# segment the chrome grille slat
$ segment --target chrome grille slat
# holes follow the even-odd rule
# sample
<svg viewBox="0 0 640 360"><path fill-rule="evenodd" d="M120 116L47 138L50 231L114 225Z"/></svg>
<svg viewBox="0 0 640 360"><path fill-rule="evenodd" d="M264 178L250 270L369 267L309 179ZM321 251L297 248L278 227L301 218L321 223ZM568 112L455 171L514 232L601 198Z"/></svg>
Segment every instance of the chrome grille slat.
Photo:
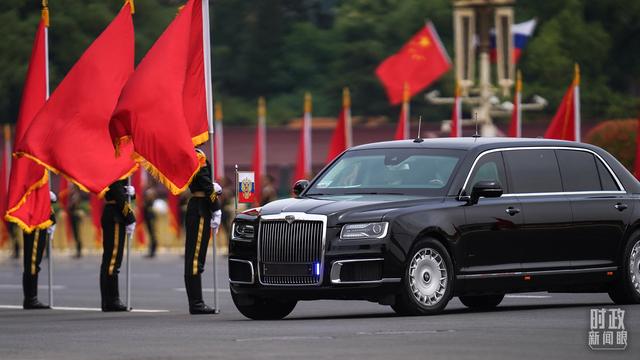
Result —
<svg viewBox="0 0 640 360"><path fill-rule="evenodd" d="M297 220L289 224L283 219L262 220L259 225L258 248L258 271L261 283L265 285L319 285L323 277L315 275L314 263L319 263L322 275L324 266L323 256L324 252L324 234L326 220L305 219ZM298 273L289 275L284 274L272 275L265 275L265 265L293 265L295 264L305 264L310 266L311 274L302 276Z"/></svg>

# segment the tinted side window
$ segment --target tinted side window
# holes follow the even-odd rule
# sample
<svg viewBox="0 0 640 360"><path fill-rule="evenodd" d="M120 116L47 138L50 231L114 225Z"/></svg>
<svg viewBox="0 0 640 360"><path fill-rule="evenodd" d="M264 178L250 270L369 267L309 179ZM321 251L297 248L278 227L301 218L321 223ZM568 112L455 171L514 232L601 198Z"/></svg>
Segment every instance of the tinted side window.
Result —
<svg viewBox="0 0 640 360"><path fill-rule="evenodd" d="M495 152L482 156L475 165L469 181L465 190L465 194L470 194L472 188L477 182L484 181L495 181L499 183L506 194L507 192L506 186L507 184L503 160L502 156L500 152Z"/></svg>
<svg viewBox="0 0 640 360"><path fill-rule="evenodd" d="M617 185L610 172L601 161L596 159L597 166L600 177L601 184L604 191L616 191L620 190Z"/></svg>
<svg viewBox="0 0 640 360"><path fill-rule="evenodd" d="M527 193L558 192L562 192L562 185L560 173L556 157L554 150L519 150L505 151L503 154L508 169L510 193Z"/></svg>
<svg viewBox="0 0 640 360"><path fill-rule="evenodd" d="M564 191L601 191L600 178L594 156L590 153L582 151L568 150L556 150L556 153L561 172Z"/></svg>

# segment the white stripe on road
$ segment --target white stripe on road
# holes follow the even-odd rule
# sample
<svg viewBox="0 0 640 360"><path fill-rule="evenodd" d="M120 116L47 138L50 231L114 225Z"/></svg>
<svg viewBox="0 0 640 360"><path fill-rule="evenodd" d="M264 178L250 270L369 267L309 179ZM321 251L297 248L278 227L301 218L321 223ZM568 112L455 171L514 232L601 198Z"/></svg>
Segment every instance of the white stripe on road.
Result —
<svg viewBox="0 0 640 360"><path fill-rule="evenodd" d="M22 289L22 285L20 284L0 284L0 289ZM55 290L60 290L65 289L68 287L61 285L54 285L51 287ZM38 285L38 289L48 289L48 285Z"/></svg>
<svg viewBox="0 0 640 360"><path fill-rule="evenodd" d="M230 289L226 288L219 288L218 291L220 292L229 293L230 291ZM183 286L182 288L175 288L172 290L176 291L181 292L186 292L186 290ZM203 288L202 291L205 292L209 292L213 293L213 288Z"/></svg>
<svg viewBox="0 0 640 360"><path fill-rule="evenodd" d="M529 298L534 299L551 298L551 296L549 295L527 295L511 294L507 294L509 295L505 295L505 297L512 298Z"/></svg>
<svg viewBox="0 0 640 360"><path fill-rule="evenodd" d="M103 311L99 308L79 307L62 307L56 306L52 308L52 310L71 311L94 311L99 312ZM151 309L133 309L129 312L144 313L164 313L169 312L169 310ZM0 309L23 309L23 307L18 305L0 305Z"/></svg>

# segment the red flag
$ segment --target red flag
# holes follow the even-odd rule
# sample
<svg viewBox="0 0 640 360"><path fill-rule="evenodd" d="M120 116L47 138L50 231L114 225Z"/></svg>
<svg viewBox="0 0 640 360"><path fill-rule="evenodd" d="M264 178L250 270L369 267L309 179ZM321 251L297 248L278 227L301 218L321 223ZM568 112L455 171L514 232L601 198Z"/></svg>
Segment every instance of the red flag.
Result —
<svg viewBox="0 0 640 360"><path fill-rule="evenodd" d="M428 22L425 27L416 34L395 54L389 57L380 64L376 70L376 74L384 85L391 104L399 104L403 99L403 84L408 83L411 97L429 85L450 69L451 61L432 23Z"/></svg>
<svg viewBox="0 0 640 360"><path fill-rule="evenodd" d="M312 118L311 114L312 108L312 98L309 92L305 93L304 110L303 123L301 129L299 140L296 166L294 176L294 182L301 179L307 179L312 175L311 152L311 125ZM258 177L256 173L256 182Z"/></svg>
<svg viewBox="0 0 640 360"><path fill-rule="evenodd" d="M580 94L579 90L580 78L579 66L576 64L574 68L574 78L572 83L565 94L557 111L544 135L545 138L575 141L580 141Z"/></svg>
<svg viewBox="0 0 640 360"><path fill-rule="evenodd" d="M60 205L65 214L65 232L66 238L68 243L71 243L75 240L72 227L72 215L69 210L69 200L70 192L69 183L65 177L59 177L59 187L57 196Z"/></svg>
<svg viewBox="0 0 640 360"><path fill-rule="evenodd" d="M3 209L4 218L16 224L26 232L31 232L36 229L43 229L49 227L52 223L50 219L51 209L48 182L48 173L44 167L26 158L16 158L12 165L9 182L8 199L6 205ZM27 130L34 121L35 116L42 108L48 98L48 66L47 62L48 10L44 7L33 46L21 102L18 120L16 126L15 143L17 149L25 139Z"/></svg>
<svg viewBox="0 0 640 360"><path fill-rule="evenodd" d="M132 147L128 146L121 149L124 155L116 160L108 129L109 121L124 83L133 71L134 55L134 32L130 6L128 2L111 23L88 48L62 81L42 109L33 120L23 138L17 145L17 152L36 161L55 172L59 172L75 183L83 190L102 195L107 191L110 184L119 179L128 177L138 167L132 160Z"/></svg>
<svg viewBox="0 0 640 360"><path fill-rule="evenodd" d="M352 146L351 114L351 109L350 111L351 103L349 90L346 86L343 90L342 108L339 116L337 125L333 133L330 144L326 162L330 162L348 148Z"/></svg>
<svg viewBox="0 0 640 360"><path fill-rule="evenodd" d="M132 140L137 159L147 170L174 194L178 194L184 191L205 160L203 156L194 152L194 145L198 145L208 140L208 125L207 92L205 88L205 67L203 44L203 12L201 0L189 0L187 3L145 56L123 89L109 127L113 143L118 147L122 144Z"/></svg>
<svg viewBox="0 0 640 360"><path fill-rule="evenodd" d="M90 197L91 217L94 230L94 239L96 245L100 245L102 241L102 233L101 218L103 210L104 205L100 198L96 194L91 194Z"/></svg>
<svg viewBox="0 0 640 360"><path fill-rule="evenodd" d="M517 73L516 88L514 96L514 106L511 118L510 126L508 132L508 137L522 137L522 124L521 101L522 83L521 74L519 70Z"/></svg>
<svg viewBox="0 0 640 360"><path fill-rule="evenodd" d="M462 120L461 95L460 86L456 83L456 88L455 92L451 123L451 128L450 137L462 137Z"/></svg>
<svg viewBox="0 0 640 360"><path fill-rule="evenodd" d="M409 86L405 82L404 91L404 95L398 122L395 134L394 140L404 140L409 139L410 133L410 99Z"/></svg>
<svg viewBox="0 0 640 360"><path fill-rule="evenodd" d="M266 103L264 97L260 97L258 103L258 122L256 132L253 158L254 184L254 199L259 206L261 199L261 183L262 177L266 175Z"/></svg>
<svg viewBox="0 0 640 360"><path fill-rule="evenodd" d="M169 218L169 222L170 228L174 234L179 237L181 228L181 220L180 216L181 212L180 205L180 197L176 195L169 193L168 196Z"/></svg>
<svg viewBox="0 0 640 360"><path fill-rule="evenodd" d="M139 169L138 171L134 172L131 178L131 184L135 189L136 196L135 197L135 214L137 226L135 232L135 238L138 244L143 245L146 243L146 239L144 229L144 189L146 181L144 179L143 169Z"/></svg>
<svg viewBox="0 0 640 360"><path fill-rule="evenodd" d="M223 120L222 105L218 101L215 105L215 130L214 134L215 138L214 145L214 178L219 180L224 178L224 154L223 150L224 146L223 127Z"/></svg>

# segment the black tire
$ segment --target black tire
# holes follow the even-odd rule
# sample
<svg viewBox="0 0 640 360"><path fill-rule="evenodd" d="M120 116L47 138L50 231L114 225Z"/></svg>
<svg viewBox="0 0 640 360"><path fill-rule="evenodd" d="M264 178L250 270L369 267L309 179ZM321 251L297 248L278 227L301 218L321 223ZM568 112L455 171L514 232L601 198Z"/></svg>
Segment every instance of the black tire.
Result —
<svg viewBox="0 0 640 360"><path fill-rule="evenodd" d="M634 282L638 283L640 279L640 231L633 234L625 247L622 258L622 264L620 270L616 275L614 282L608 293L613 302L618 305L631 304L636 304L640 303L640 288L635 287ZM633 254L635 259L632 269L631 258Z"/></svg>
<svg viewBox="0 0 640 360"><path fill-rule="evenodd" d="M454 269L452 261L448 252L444 246L439 242L430 238L426 238L417 242L414 246L407 259L400 292L396 297L396 302L392 307L395 312L400 315L431 315L439 313L444 309L452 297L454 281ZM410 274L413 260L416 255L422 251L429 251L433 251L441 257L443 266L446 270L446 278L444 275L439 279L446 279L443 288L443 293L439 300L433 304L425 304L417 299L412 288L411 278ZM431 279L424 279L426 284Z"/></svg>
<svg viewBox="0 0 640 360"><path fill-rule="evenodd" d="M496 295L483 295L463 296L459 296L460 301L466 306L472 309L476 309L485 310L492 309L499 305L504 298L505 294L498 294Z"/></svg>
<svg viewBox="0 0 640 360"><path fill-rule="evenodd" d="M284 301L267 298L253 297L249 299L237 294L232 291L231 293L234 304L240 313L246 317L255 320L279 320L284 318L292 312L298 302L294 300L288 301Z"/></svg>

